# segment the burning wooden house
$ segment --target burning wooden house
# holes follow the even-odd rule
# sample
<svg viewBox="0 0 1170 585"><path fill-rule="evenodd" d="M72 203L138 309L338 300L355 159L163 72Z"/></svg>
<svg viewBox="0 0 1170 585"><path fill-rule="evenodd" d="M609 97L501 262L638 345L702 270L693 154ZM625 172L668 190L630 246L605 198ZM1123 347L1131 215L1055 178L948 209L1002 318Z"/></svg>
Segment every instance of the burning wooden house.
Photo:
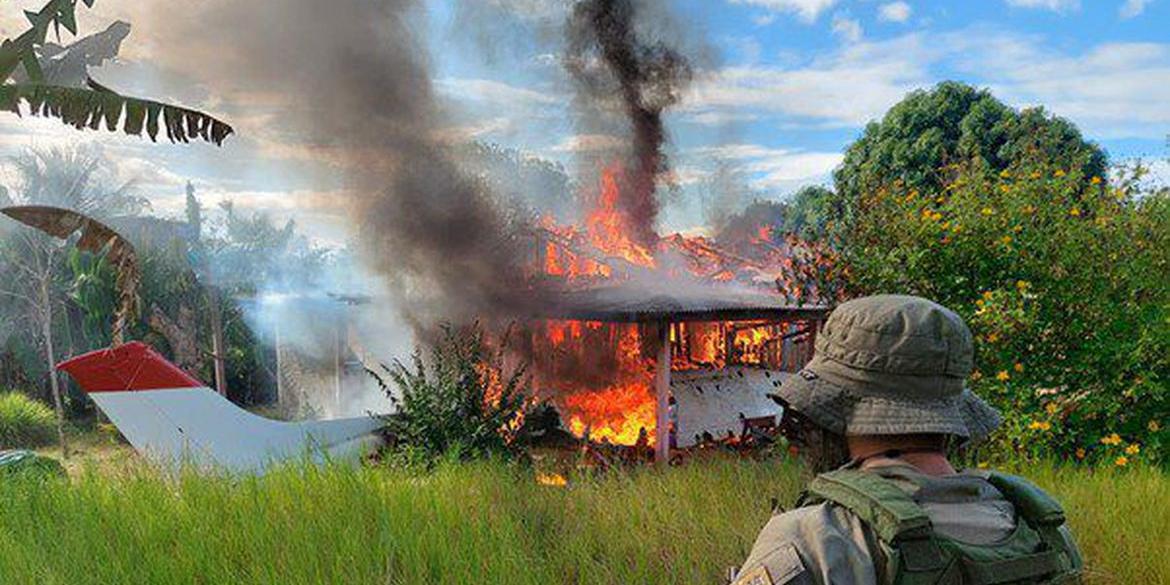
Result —
<svg viewBox="0 0 1170 585"><path fill-rule="evenodd" d="M625 445L652 444L659 460L667 460L670 447L686 447L707 439L739 436L756 422L774 420L780 409L767 396L789 373L797 371L810 359L816 334L827 313L822 294L808 274L823 266L824 258L791 238L774 238L766 225L752 232L736 250L703 236L669 235L649 244L637 242L618 203L621 180L620 168L605 169L594 204L579 226L561 226L547 220L534 237L531 278L544 290L556 291L534 309L522 352L531 363L538 394L556 406L569 433L594 441Z"/></svg>
<svg viewBox="0 0 1170 585"><path fill-rule="evenodd" d="M780 410L767 396L788 374L799 369L811 358L813 341L826 313L823 308L788 305L779 296L722 286L689 287L626 285L565 292L550 313L531 325L531 352L538 390L557 406L570 433L593 440L625 445L652 444L660 461L667 458L671 447L688 447L706 439L740 437L753 422L774 421Z"/></svg>

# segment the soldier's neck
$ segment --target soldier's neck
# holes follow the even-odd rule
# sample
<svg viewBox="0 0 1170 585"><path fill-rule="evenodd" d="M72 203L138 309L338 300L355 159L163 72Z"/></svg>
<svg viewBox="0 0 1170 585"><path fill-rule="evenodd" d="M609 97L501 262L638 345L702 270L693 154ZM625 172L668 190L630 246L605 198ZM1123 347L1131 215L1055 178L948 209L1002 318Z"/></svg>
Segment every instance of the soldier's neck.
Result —
<svg viewBox="0 0 1170 585"><path fill-rule="evenodd" d="M941 444L929 436L899 436L895 437L875 436L851 436L847 438L851 458L855 461L860 461L860 467L864 469L878 466L903 464L912 466L925 474L935 476L954 475L956 471L947 458L945 452L945 442Z"/></svg>

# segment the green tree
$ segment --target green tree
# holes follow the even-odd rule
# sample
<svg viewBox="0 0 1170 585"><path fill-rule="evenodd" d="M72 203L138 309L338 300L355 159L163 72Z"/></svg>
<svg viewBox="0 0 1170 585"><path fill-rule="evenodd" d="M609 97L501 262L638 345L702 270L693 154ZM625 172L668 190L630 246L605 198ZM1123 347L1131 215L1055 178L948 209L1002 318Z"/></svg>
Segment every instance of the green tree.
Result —
<svg viewBox="0 0 1170 585"><path fill-rule="evenodd" d="M845 224L853 221L861 197L886 189L902 189L909 192L935 193L954 181L961 169L969 180L975 176L987 178L1006 171L1020 175L1020 165L1038 165L1063 169L1078 181L1086 183L1107 173L1107 157L1099 147L1085 140L1074 125L1039 108L1016 110L1000 102L989 91L949 80L927 90L915 91L890 109L881 120L869 124L861 137L846 150L843 164L833 173L837 195L835 212Z"/></svg>
<svg viewBox="0 0 1170 585"><path fill-rule="evenodd" d="M1079 166L1065 167L1042 156L1032 161L990 176L980 167L960 168L955 178L932 191L890 185L860 195L857 218L843 237L842 253L854 292L861 294L885 292L918 294L935 300L961 313L976 334L977 372L970 383L1008 415L1005 431L1000 435L1005 452L1125 463L1141 457L1154 462L1167 463L1165 425L1170 412L1170 232L1170 195L1166 191L1142 192L1130 180L1118 179L1111 185L1098 176L1083 180Z"/></svg>
<svg viewBox="0 0 1170 585"><path fill-rule="evenodd" d="M793 195L787 205L783 228L786 233L791 233L808 240L819 240L824 238L829 228L829 224L837 214L835 207L836 203L836 194L831 190L822 186L814 185L803 187Z"/></svg>
<svg viewBox="0 0 1170 585"><path fill-rule="evenodd" d="M69 456L64 434L65 406L64 394L55 370L61 336L65 338L67 352L76 349L75 336L85 339L84 310L109 311L109 304L102 298L108 293L111 275L100 265L78 257L70 264L67 245L46 234L26 227L7 232L0 240L0 294L14 303L7 307L9 319L27 324L32 331L36 331L47 379L58 417L58 432L63 454ZM9 197L10 203L61 207L104 219L120 213L137 213L146 208L146 201L134 195L130 184L111 187L105 172L107 163L100 153L74 149L28 150L12 159L19 190ZM92 319L109 322L108 316L88 315ZM70 297L71 293L86 304L79 305Z"/></svg>

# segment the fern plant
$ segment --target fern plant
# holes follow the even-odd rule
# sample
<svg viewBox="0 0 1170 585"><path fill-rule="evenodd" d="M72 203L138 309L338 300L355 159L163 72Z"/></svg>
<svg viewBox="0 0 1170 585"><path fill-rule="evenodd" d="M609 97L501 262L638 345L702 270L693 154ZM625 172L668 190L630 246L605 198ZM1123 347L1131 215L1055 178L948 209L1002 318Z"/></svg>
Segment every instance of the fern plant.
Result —
<svg viewBox="0 0 1170 585"><path fill-rule="evenodd" d="M0 45L0 109L20 114L21 103L25 104L33 115L56 118L78 129L88 128L98 130L104 125L108 131L122 130L127 134L139 136L145 131L153 141L162 130L171 142L188 142L192 139L200 139L219 145L234 131L229 125L205 113L149 100L124 96L87 77L84 88L47 84L36 49L44 45L51 28L59 39L61 27L73 34L78 33L75 12L77 0L49 0L39 12L25 11L31 27L15 39L5 39ZM14 74L22 66L26 81L14 82ZM94 0L81 0L88 7L92 7Z"/></svg>

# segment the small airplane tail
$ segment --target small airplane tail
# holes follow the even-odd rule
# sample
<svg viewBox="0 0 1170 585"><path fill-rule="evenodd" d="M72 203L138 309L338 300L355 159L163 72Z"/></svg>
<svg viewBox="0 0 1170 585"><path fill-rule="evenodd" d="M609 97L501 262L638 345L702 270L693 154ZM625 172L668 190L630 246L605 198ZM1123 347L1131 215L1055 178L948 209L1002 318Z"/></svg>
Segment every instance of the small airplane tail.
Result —
<svg viewBox="0 0 1170 585"><path fill-rule="evenodd" d="M308 455L315 460L356 458L380 440L376 434L382 423L373 417L290 423L266 419L241 409L140 342L132 342L115 347L86 353L59 364L58 368L68 373L96 403L139 453L168 465L189 464L230 470L259 472L272 463Z"/></svg>

